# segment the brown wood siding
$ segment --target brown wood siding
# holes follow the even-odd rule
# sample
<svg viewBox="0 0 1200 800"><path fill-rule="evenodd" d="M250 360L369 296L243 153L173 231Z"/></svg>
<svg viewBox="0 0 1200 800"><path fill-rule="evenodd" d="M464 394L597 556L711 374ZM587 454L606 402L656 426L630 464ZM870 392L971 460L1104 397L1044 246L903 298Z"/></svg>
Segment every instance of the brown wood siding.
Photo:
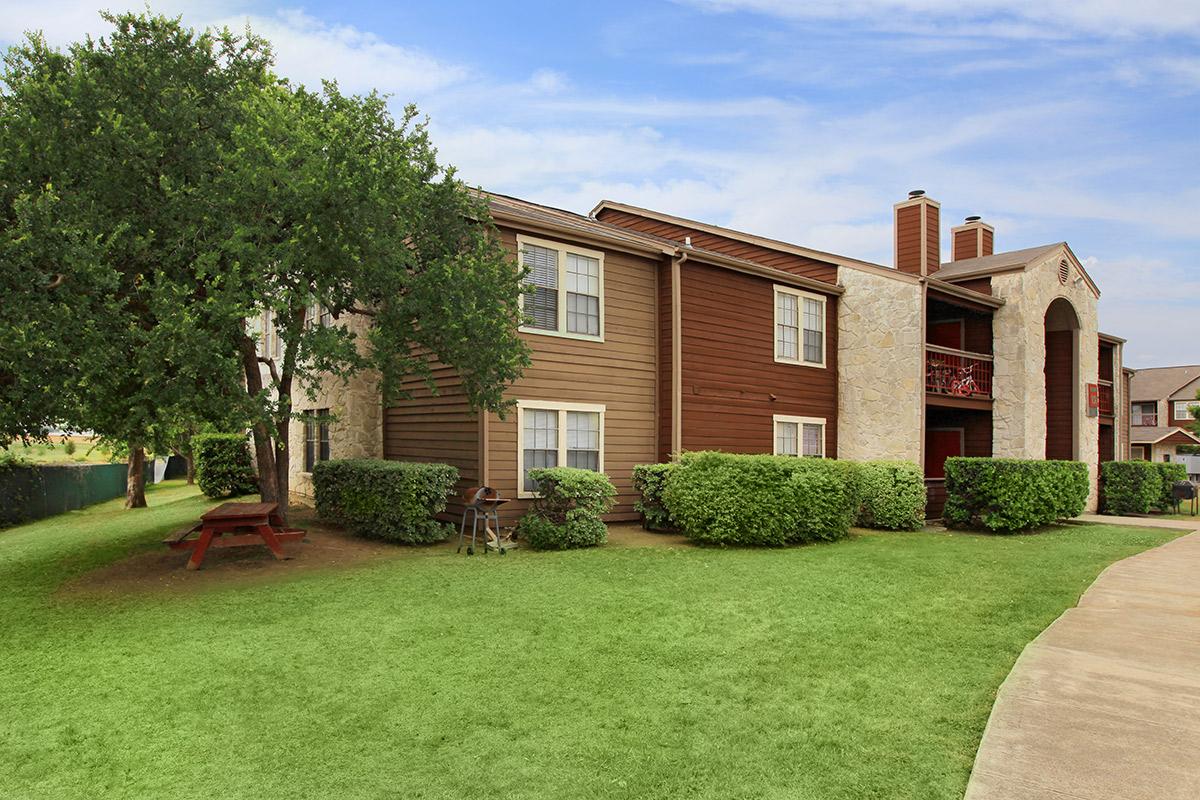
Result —
<svg viewBox="0 0 1200 800"><path fill-rule="evenodd" d="M671 460L672 434L672 403L673 399L672 352L673 341L672 320L672 270L670 261L664 261L658 267L658 372L659 376L657 442L658 461L665 462Z"/></svg>
<svg viewBox="0 0 1200 800"><path fill-rule="evenodd" d="M774 448L773 414L826 418L826 455L834 457L837 451L837 297L829 296L826 302L826 368L775 363L774 290L770 280L689 261L682 266L682 430L684 450L718 449L732 452L771 453Z"/></svg>
<svg viewBox="0 0 1200 800"><path fill-rule="evenodd" d="M896 255L896 269L911 274L921 274L921 210L919 205L912 205L897 209L895 215Z"/></svg>
<svg viewBox="0 0 1200 800"><path fill-rule="evenodd" d="M479 485L481 478L479 468L479 419L472 414L459 378L451 368L434 364L434 376L437 393L433 393L422 379L408 378L401 385L411 394L410 398L397 401L384 409L383 456L389 460L448 463L459 469L460 477L455 499L448 507L447 514L454 518L462 512L458 497L466 487Z"/></svg>
<svg viewBox="0 0 1200 800"><path fill-rule="evenodd" d="M977 292L988 295L992 295L991 277L983 277L959 282L956 282L956 285Z"/></svg>
<svg viewBox="0 0 1200 800"><path fill-rule="evenodd" d="M982 233L982 249L981 256L988 256L993 255L994 241L994 232L985 228Z"/></svg>
<svg viewBox="0 0 1200 800"><path fill-rule="evenodd" d="M605 341L599 342L528 333L521 334L532 349L532 364L505 395L512 399L605 405L604 468L619 492L611 520L638 518L633 506L637 498L631 486L632 466L656 461L656 306L658 261L614 251L605 251L603 308ZM517 453L518 438L516 410L502 420L494 414L489 417L488 483L506 497L518 497ZM505 506L500 516L504 525L513 524L528 507L528 500L515 500ZM501 227L501 240L512 253L516 250L516 231ZM536 238L556 240L541 233Z"/></svg>
<svg viewBox="0 0 1200 800"><path fill-rule="evenodd" d="M608 223L672 240L682 244L686 237L691 237L692 243L697 247L735 257L753 261L760 264L832 284L837 284L837 266L831 263L713 233L692 228L679 224L661 221L622 211L603 209L597 217Z"/></svg>
<svg viewBox="0 0 1200 800"><path fill-rule="evenodd" d="M932 204L927 204L925 208L926 212L925 229L926 245L926 274L932 275L940 269L940 208Z"/></svg>
<svg viewBox="0 0 1200 800"><path fill-rule="evenodd" d="M1046 459L1072 460L1073 456L1073 429L1074 377L1072 348L1073 342L1073 330L1059 331L1045 331L1046 345L1045 370L1047 434L1046 439Z"/></svg>
<svg viewBox="0 0 1200 800"><path fill-rule="evenodd" d="M978 233L976 229L956 230L953 235L952 248L952 261L965 259L978 257Z"/></svg>

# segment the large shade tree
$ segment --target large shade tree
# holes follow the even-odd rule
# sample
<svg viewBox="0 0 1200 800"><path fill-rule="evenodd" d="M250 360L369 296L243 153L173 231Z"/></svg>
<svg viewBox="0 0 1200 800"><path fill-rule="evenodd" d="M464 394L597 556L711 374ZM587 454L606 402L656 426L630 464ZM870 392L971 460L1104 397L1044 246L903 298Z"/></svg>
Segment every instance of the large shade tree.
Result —
<svg viewBox="0 0 1200 800"><path fill-rule="evenodd" d="M368 370L378 374L384 398L397 397L406 376L430 376L432 360L456 368L475 409L503 411L503 391L529 361L519 336L521 269L502 249L482 201L438 161L426 127L409 107L397 121L382 96L344 96L332 82L313 92L277 79L270 71L270 50L260 38L223 31L198 33L159 15L105 15L114 32L57 53L36 35L7 53L0 104L0 284L28 302L0 316L0 438L34 434L48 422L65 421L129 446L131 505L140 503L141 450L168 448L183 432L212 418L252 428L263 500L286 500L295 394ZM254 319L270 318L280 350L261 354Z"/></svg>
<svg viewBox="0 0 1200 800"><path fill-rule="evenodd" d="M289 490L289 431L297 418L296 397L367 369L379 377L383 398L400 397L403 378L418 375L430 379L432 362L455 367L474 409L504 411L503 391L528 363L527 349L518 336L522 270L500 245L484 202L439 162L427 129L410 106L397 121L380 95L346 96L331 82L318 93L284 83L253 97L217 189L224 214L238 222L225 246L230 270L245 279L246 317L263 310L281 347L261 355L250 324L239 330L246 390L261 409L253 429L262 499L286 498Z"/></svg>
<svg viewBox="0 0 1200 800"><path fill-rule="evenodd" d="M248 94L270 85L269 56L262 40L222 32L196 33L160 15L103 15L114 27L108 36L76 43L60 53L35 34L6 53L0 108L0 213L6 249L5 283L19 288L28 305L4 311L0 340L18 333L0 363L0 407L5 409L5 434L29 435L51 420L89 429L130 453L127 506L145 505L141 467L146 447L162 448L163 416L200 420L224 414L240 396L229 388L239 373L226 336L228 308L205 295L194 276L220 266L219 247L228 226L212 205L212 187Z"/></svg>

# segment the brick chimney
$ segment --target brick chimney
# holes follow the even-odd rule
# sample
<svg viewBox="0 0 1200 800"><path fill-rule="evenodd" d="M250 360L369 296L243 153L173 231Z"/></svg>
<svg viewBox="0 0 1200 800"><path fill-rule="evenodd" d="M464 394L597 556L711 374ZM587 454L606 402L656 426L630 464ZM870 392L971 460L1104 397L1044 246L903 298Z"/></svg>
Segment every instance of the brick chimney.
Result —
<svg viewBox="0 0 1200 800"><path fill-rule="evenodd" d="M994 228L983 222L979 216L968 216L962 225L956 226L951 229L952 241L952 261L956 261L992 255L994 246Z"/></svg>
<svg viewBox="0 0 1200 800"><path fill-rule="evenodd" d="M940 267L940 229L939 225L940 203L925 196L924 190L909 191L908 199L894 205L895 223L895 265L898 270L920 276L933 275Z"/></svg>

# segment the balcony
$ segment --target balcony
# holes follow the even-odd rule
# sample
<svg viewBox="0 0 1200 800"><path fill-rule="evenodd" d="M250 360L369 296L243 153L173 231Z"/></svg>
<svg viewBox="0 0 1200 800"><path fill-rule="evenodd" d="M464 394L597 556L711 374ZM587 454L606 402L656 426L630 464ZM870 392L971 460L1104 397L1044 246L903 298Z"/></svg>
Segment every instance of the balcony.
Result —
<svg viewBox="0 0 1200 800"><path fill-rule="evenodd" d="M926 393L931 395L965 401L990 401L992 397L993 356L927 344L926 349Z"/></svg>
<svg viewBox="0 0 1200 800"><path fill-rule="evenodd" d="M1115 411L1114 398L1114 388L1112 383L1103 380L1099 382L1099 401L1098 406L1099 414L1103 416L1114 416Z"/></svg>
<svg viewBox="0 0 1200 800"><path fill-rule="evenodd" d="M1154 414L1134 414L1131 418L1131 425L1138 427L1154 427L1158 426L1158 418L1156 413Z"/></svg>

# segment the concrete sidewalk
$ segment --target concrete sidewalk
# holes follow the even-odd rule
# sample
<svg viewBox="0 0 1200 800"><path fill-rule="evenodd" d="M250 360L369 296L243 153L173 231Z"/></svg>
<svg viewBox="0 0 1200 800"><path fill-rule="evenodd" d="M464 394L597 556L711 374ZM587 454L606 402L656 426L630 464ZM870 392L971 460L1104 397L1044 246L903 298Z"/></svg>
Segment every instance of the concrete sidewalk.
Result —
<svg viewBox="0 0 1200 800"><path fill-rule="evenodd" d="M1200 797L1200 535L1199 531L1109 566L1086 592L1078 605L1063 614L1024 650L998 694L976 758L965 800L1195 800ZM1200 523L1135 518L1093 517L1082 521L1198 530Z"/></svg>

